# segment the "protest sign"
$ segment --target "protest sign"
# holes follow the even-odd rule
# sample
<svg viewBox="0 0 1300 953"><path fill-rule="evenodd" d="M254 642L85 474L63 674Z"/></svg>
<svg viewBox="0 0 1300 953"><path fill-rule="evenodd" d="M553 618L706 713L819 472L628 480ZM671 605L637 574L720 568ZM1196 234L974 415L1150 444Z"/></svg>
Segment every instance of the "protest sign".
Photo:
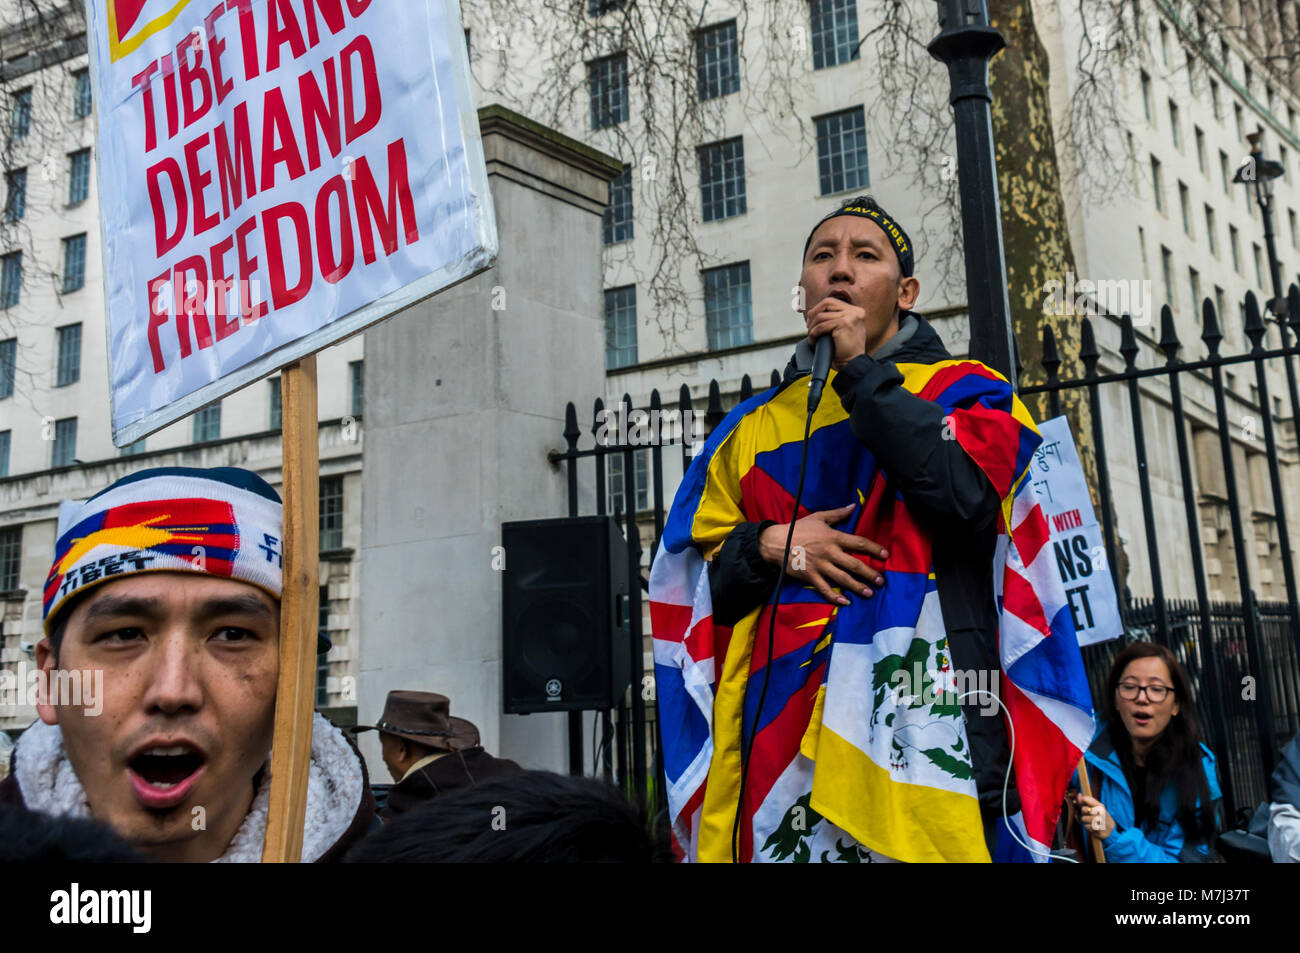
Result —
<svg viewBox="0 0 1300 953"><path fill-rule="evenodd" d="M374 0L109 0L87 3L98 126L98 160L114 442L122 446L491 265L498 245L457 2L448 0L402 4L399 12Z"/></svg>
<svg viewBox="0 0 1300 953"><path fill-rule="evenodd" d="M1107 561L1102 530L1097 522L1087 484L1066 417L1062 416L1044 422L1038 428L1044 439L1034 455L1029 478L1033 483L1049 526L1051 541L1080 646L1119 637L1123 630L1114 580Z"/></svg>

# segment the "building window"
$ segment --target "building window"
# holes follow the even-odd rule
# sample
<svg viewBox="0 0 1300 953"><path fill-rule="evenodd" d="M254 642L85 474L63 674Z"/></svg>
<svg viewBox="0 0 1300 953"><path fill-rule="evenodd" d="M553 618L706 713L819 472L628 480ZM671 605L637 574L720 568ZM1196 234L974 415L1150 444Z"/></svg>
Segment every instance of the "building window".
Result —
<svg viewBox="0 0 1300 953"><path fill-rule="evenodd" d="M85 264L87 235L83 234L63 239L64 264L63 269L62 292L67 293L83 288L85 281Z"/></svg>
<svg viewBox="0 0 1300 953"><path fill-rule="evenodd" d="M10 451L11 447L11 430L0 431L0 478L9 476Z"/></svg>
<svg viewBox="0 0 1300 953"><path fill-rule="evenodd" d="M0 308L9 308L19 304L22 281L22 251L17 251L4 255L0 260Z"/></svg>
<svg viewBox="0 0 1300 953"><path fill-rule="evenodd" d="M339 476L321 478L320 487L319 547L321 551L337 550L343 548L343 478Z"/></svg>
<svg viewBox="0 0 1300 953"><path fill-rule="evenodd" d="M1145 71L1140 71L1140 82L1143 101L1145 118L1150 123L1154 124L1154 115L1152 105L1151 79Z"/></svg>
<svg viewBox="0 0 1300 953"><path fill-rule="evenodd" d="M197 410L193 418L193 442L198 443L220 439L221 425L221 400Z"/></svg>
<svg viewBox="0 0 1300 953"><path fill-rule="evenodd" d="M7 192L6 190L5 220L12 222L22 219L25 214L25 207L27 176L27 169L19 169L6 174Z"/></svg>
<svg viewBox="0 0 1300 953"><path fill-rule="evenodd" d="M609 183L609 202L603 214L603 242L607 245L633 239L632 176L631 165L625 165L622 172Z"/></svg>
<svg viewBox="0 0 1300 953"><path fill-rule="evenodd" d="M1207 239L1209 247L1210 253L1216 257L1218 256L1218 251L1214 211L1209 205L1204 206Z"/></svg>
<svg viewBox="0 0 1300 953"><path fill-rule="evenodd" d="M364 401L364 360L349 362L350 376L350 414L354 416L362 416Z"/></svg>
<svg viewBox="0 0 1300 953"><path fill-rule="evenodd" d="M1221 175L1223 187L1225 195L1231 195L1230 186L1230 178L1228 174L1228 155L1220 149L1219 155Z"/></svg>
<svg viewBox="0 0 1300 953"><path fill-rule="evenodd" d="M1161 246L1162 269L1165 298L1165 303L1169 305L1171 309L1175 308L1173 280L1172 274L1173 270L1172 255L1168 248Z"/></svg>
<svg viewBox="0 0 1300 953"><path fill-rule="evenodd" d="M329 666L326 655L317 654L316 706L328 706L328 680ZM324 636L328 638L330 600L328 586L320 586L318 604L318 636Z"/></svg>
<svg viewBox="0 0 1300 953"><path fill-rule="evenodd" d="M89 70L84 68L73 72L74 87L73 106L73 119L79 119L91 116L93 102Z"/></svg>
<svg viewBox="0 0 1300 953"><path fill-rule="evenodd" d="M0 342L0 400L13 396L15 383L17 338L10 338Z"/></svg>
<svg viewBox="0 0 1300 953"><path fill-rule="evenodd" d="M606 360L607 369L614 369L637 364L637 317L635 285L605 290Z"/></svg>
<svg viewBox="0 0 1300 953"><path fill-rule="evenodd" d="M1198 271L1194 268L1189 268L1189 283L1191 291L1191 304L1193 315L1200 308L1201 296Z"/></svg>
<svg viewBox="0 0 1300 953"><path fill-rule="evenodd" d="M1194 139L1198 165L1198 168L1202 175L1207 175L1207 170L1204 134L1199 126L1194 126Z"/></svg>
<svg viewBox="0 0 1300 953"><path fill-rule="evenodd" d="M274 431L282 429L282 403L281 378L277 376L268 380L269 402L269 429Z"/></svg>
<svg viewBox="0 0 1300 953"><path fill-rule="evenodd" d="M20 575L22 544L22 526L13 526L0 529L0 591L12 591L20 588Z"/></svg>
<svg viewBox="0 0 1300 953"><path fill-rule="evenodd" d="M138 440L121 448L118 455L125 457L139 455L145 453L146 449L146 442L144 438Z"/></svg>
<svg viewBox="0 0 1300 953"><path fill-rule="evenodd" d="M588 15L597 16L613 10L622 8L624 5L624 0L588 0L587 7Z"/></svg>
<svg viewBox="0 0 1300 953"><path fill-rule="evenodd" d="M859 58L859 41L856 6L856 0L811 0L810 9L814 69L821 69Z"/></svg>
<svg viewBox="0 0 1300 953"><path fill-rule="evenodd" d="M1236 131L1238 143L1244 141L1242 125L1242 109L1239 103L1234 103L1233 106Z"/></svg>
<svg viewBox="0 0 1300 953"><path fill-rule="evenodd" d="M1222 288L1215 286L1214 292L1216 313L1218 321L1222 322L1226 313L1225 293Z"/></svg>
<svg viewBox="0 0 1300 953"><path fill-rule="evenodd" d="M1162 22L1159 26L1159 33L1162 62L1165 67L1169 69L1169 34L1168 27Z"/></svg>
<svg viewBox="0 0 1300 953"><path fill-rule="evenodd" d="M699 158L703 221L708 222L744 214L747 210L744 168L743 141L740 136L720 142L700 147L698 151Z"/></svg>
<svg viewBox="0 0 1300 953"><path fill-rule="evenodd" d="M32 89L29 87L12 94L11 102L10 137L14 139L20 139L29 135L32 103Z"/></svg>
<svg viewBox="0 0 1300 953"><path fill-rule="evenodd" d="M738 34L736 20L731 21L700 30L696 35L697 82L698 96L701 101L716 98L739 90Z"/></svg>
<svg viewBox="0 0 1300 953"><path fill-rule="evenodd" d="M1178 183L1180 210L1184 232L1187 236L1192 237L1192 232L1191 219L1189 210L1190 194L1186 185L1180 181Z"/></svg>
<svg viewBox="0 0 1300 953"><path fill-rule="evenodd" d="M824 195L867 187L869 182L864 108L860 106L815 119L817 139L820 193Z"/></svg>
<svg viewBox="0 0 1300 953"><path fill-rule="evenodd" d="M608 482L609 504L610 513L627 513L624 474L625 455L620 451L606 455ZM641 511L648 509L649 483L648 450L642 449L634 452L634 473L636 510Z"/></svg>
<svg viewBox="0 0 1300 953"><path fill-rule="evenodd" d="M603 129L627 120L629 116L628 93L628 67L626 53L621 53L593 61L588 64L588 84L590 99L590 119L592 130Z"/></svg>
<svg viewBox="0 0 1300 953"><path fill-rule="evenodd" d="M69 154L69 184L68 205L74 205L84 201L88 198L89 191L91 150L87 148Z"/></svg>
<svg viewBox="0 0 1300 953"><path fill-rule="evenodd" d="M80 323L57 328L57 346L56 387L67 386L79 382L82 332L82 326Z"/></svg>
<svg viewBox="0 0 1300 953"><path fill-rule="evenodd" d="M1253 255L1257 282L1256 287L1262 290L1265 286L1263 271L1261 249L1258 243L1252 243Z"/></svg>
<svg viewBox="0 0 1300 953"><path fill-rule="evenodd" d="M1181 151L1181 143L1179 123L1179 111L1174 101L1170 100L1168 104L1170 118L1172 142L1175 149Z"/></svg>
<svg viewBox="0 0 1300 953"><path fill-rule="evenodd" d="M1213 116L1217 120L1222 121L1222 115L1219 86L1217 81L1210 79L1210 86Z"/></svg>
<svg viewBox="0 0 1300 953"><path fill-rule="evenodd" d="M1300 249L1300 228L1298 228L1297 215L1294 210L1288 209L1288 218L1290 234L1293 247Z"/></svg>
<svg viewBox="0 0 1300 953"><path fill-rule="evenodd" d="M703 271L708 348L713 351L752 343L752 305L749 261Z"/></svg>
<svg viewBox="0 0 1300 953"><path fill-rule="evenodd" d="M1234 272L1238 274L1242 274L1240 258L1238 231L1235 226L1229 225L1230 248Z"/></svg>
<svg viewBox="0 0 1300 953"><path fill-rule="evenodd" d="M72 465L75 461L76 455L77 419L73 417L55 421L55 436L52 447L51 466L55 468Z"/></svg>
<svg viewBox="0 0 1300 953"><path fill-rule="evenodd" d="M1154 203L1157 211L1164 212L1162 175L1161 168L1161 163L1152 155L1150 161L1152 179Z"/></svg>

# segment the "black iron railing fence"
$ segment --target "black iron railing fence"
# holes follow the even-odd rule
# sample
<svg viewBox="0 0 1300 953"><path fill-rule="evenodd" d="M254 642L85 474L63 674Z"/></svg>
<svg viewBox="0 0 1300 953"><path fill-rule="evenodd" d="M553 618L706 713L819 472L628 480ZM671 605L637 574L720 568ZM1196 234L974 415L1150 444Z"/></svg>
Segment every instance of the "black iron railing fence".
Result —
<svg viewBox="0 0 1300 953"><path fill-rule="evenodd" d="M1120 319L1124 370L1103 374L1091 319L1082 318L1079 357L1085 376L1061 380L1061 359L1050 327L1044 327L1042 366L1047 383L1021 388L1021 396L1045 395L1053 417L1060 414L1062 392L1085 390L1091 415L1103 533L1109 566L1117 566L1109 460L1129 453L1137 470L1152 591L1150 598L1131 598L1127 585L1117 595L1126 632L1120 639L1085 648L1084 655L1098 713L1106 711L1101 696L1111 660L1132 639L1150 639L1170 647L1188 668L1205 736L1220 765L1229 816L1248 811L1264 799L1278 749L1300 728L1300 614L1278 448L1278 425L1282 419L1270 398L1266 367L1272 361L1284 365L1291 401L1291 428L1300 420L1300 405L1291 358L1300 354L1289 334L1300 336L1300 289L1292 284L1288 298L1289 321L1275 320L1280 346L1268 346L1268 331L1253 293L1246 296L1244 332L1252 347L1246 354L1221 355L1222 335L1212 301L1204 301L1202 335L1206 356L1184 362L1169 307L1162 309L1159 348L1166 358L1162 365L1138 368L1139 343L1130 317ZM595 513L617 515L627 540L632 602L630 645L632 688L620 706L599 716L591 766L662 809L666 802L658 725L644 659L650 648L641 613L649 573L642 571L642 529L651 534L650 556L658 549L666 514L664 454L680 453L683 473L690 462L692 446L698 446L726 415L719 383L714 379L699 404L684 383L669 406L654 389L645 408L635 408L627 394L614 409L594 401L590 447L580 448L583 435L574 403L566 406L565 450L550 453L551 463L567 467L570 516L579 514L580 467L588 460L594 469ZM1243 528L1239 482L1231 452L1233 423L1229 420L1223 380L1225 366L1254 365L1259 425L1269 474L1271 506L1287 600L1261 604L1249 582L1248 545L1255 537ZM1191 373L1212 387L1239 594L1238 602L1210 602L1182 382ZM1170 404L1162 421L1174 430L1186 519L1186 537L1162 538L1157 530L1152 499L1140 382L1147 377L1166 377ZM1195 601L1167 600L1160 558L1161 546L1187 546L1192 556ZM1133 446L1108 445L1099 391L1110 384L1125 387L1132 418ZM736 403L753 396L751 377L743 376ZM643 476L638 478L637 453L648 453ZM770 386L778 386L782 375L772 369ZM581 748L586 744L575 731L570 739Z"/></svg>

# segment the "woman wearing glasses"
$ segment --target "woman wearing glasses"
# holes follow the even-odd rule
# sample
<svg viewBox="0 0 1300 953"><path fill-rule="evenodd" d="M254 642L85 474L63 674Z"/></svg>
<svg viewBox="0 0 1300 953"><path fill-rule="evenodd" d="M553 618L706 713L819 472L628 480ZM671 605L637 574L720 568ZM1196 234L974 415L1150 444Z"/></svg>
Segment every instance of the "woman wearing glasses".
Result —
<svg viewBox="0 0 1300 953"><path fill-rule="evenodd" d="M1170 650L1152 642L1134 642L1119 652L1107 679L1108 721L1101 725L1085 756L1095 797L1077 796L1084 826L1102 839L1106 862L1205 862L1218 859L1213 847L1217 832L1221 793L1213 753L1201 741L1186 673Z"/></svg>

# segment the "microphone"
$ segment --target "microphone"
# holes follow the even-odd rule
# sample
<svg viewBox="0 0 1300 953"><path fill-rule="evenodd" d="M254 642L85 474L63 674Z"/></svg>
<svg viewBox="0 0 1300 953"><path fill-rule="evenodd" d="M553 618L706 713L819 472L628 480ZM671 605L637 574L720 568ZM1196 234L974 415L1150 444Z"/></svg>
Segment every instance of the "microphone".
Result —
<svg viewBox="0 0 1300 953"><path fill-rule="evenodd" d="M827 379L833 354L834 346L832 335L828 332L819 337L816 342L809 389L807 409L810 415L814 412L819 404Z"/></svg>

